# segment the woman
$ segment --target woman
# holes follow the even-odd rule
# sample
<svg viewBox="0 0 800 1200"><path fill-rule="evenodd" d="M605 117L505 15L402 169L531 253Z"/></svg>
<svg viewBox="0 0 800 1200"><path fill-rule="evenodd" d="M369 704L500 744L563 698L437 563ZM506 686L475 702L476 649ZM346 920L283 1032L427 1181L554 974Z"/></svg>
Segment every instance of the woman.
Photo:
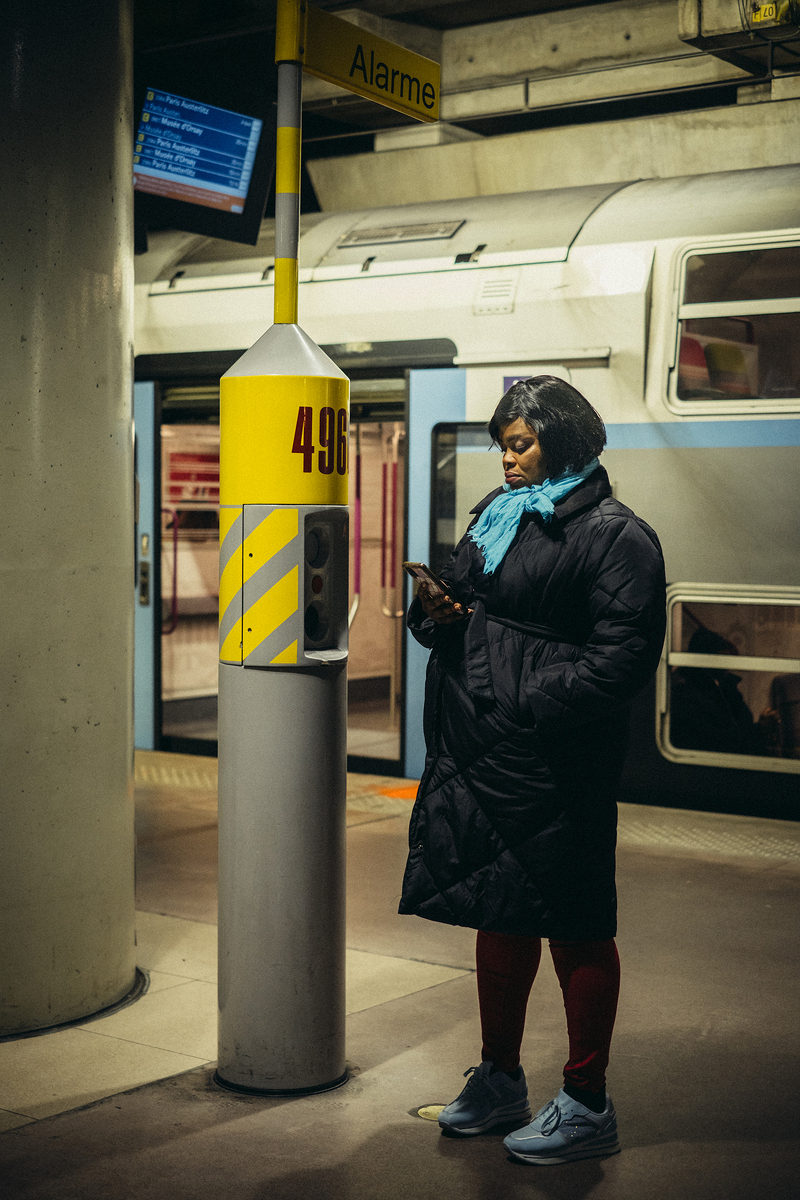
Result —
<svg viewBox="0 0 800 1200"><path fill-rule="evenodd" d="M517 383L502 397L488 428L501 450L505 484L476 505L474 519L443 573L449 593L445 598L421 587L408 615L415 639L431 649L425 700L426 764L413 814L400 912L477 929L477 976L483 1043L482 1060L463 1091L438 1117L444 1131L466 1135L530 1117L526 1082L519 1058L527 1000L539 964L541 937L547 937L566 1007L569 1047L563 1090L526 1126L504 1139L511 1155L528 1163L557 1163L615 1153L619 1148L614 1109L604 1084L619 987L615 888L616 794L625 755L630 701L655 671L665 632L665 579L660 547L655 532L612 496L607 474L596 459L606 442L603 421L571 385L547 375Z"/></svg>

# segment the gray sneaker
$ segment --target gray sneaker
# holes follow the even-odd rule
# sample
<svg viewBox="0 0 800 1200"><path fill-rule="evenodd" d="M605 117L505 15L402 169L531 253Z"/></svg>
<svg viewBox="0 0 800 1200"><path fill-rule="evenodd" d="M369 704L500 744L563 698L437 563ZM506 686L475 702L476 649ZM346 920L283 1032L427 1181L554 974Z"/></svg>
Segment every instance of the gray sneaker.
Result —
<svg viewBox="0 0 800 1200"><path fill-rule="evenodd" d="M606 1096L606 1105L603 1113L597 1114L561 1090L556 1098L542 1108L530 1124L507 1136L504 1140L505 1149L517 1160L538 1165L567 1163L571 1161L616 1154L620 1149L615 1111L610 1097Z"/></svg>
<svg viewBox="0 0 800 1200"><path fill-rule="evenodd" d="M469 1079L461 1094L443 1109L438 1118L439 1123L443 1130L463 1135L473 1135L481 1133L497 1125L509 1123L513 1121L523 1122L530 1117L526 1079L521 1068L519 1080L515 1080L499 1070L492 1073L492 1064L488 1061L465 1072Z"/></svg>

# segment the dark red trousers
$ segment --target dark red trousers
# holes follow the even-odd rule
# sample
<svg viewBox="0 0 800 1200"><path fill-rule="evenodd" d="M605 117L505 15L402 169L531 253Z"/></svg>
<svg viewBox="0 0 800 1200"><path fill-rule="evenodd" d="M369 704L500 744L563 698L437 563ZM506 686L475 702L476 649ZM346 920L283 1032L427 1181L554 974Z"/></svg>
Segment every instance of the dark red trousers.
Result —
<svg viewBox="0 0 800 1200"><path fill-rule="evenodd" d="M564 1068L564 1081L576 1088L597 1092L603 1091L618 998L620 978L619 959L614 939L602 941L550 941L549 946L565 1005L569 1043L569 1058ZM477 936L477 976L483 1043L483 1060L490 1060L500 1071L511 1072L518 1067L528 999L541 957L541 938L479 932Z"/></svg>

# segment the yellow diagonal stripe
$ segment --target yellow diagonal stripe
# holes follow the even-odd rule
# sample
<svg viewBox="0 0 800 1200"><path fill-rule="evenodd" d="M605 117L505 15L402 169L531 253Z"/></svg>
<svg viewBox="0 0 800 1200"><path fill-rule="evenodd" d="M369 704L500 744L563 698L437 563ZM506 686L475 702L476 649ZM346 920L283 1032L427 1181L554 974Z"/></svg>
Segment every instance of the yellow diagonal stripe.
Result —
<svg viewBox="0 0 800 1200"><path fill-rule="evenodd" d="M243 580L242 573L242 549L241 544L236 552L230 557L223 570L220 578L219 595L219 609L220 617L225 613L230 603L241 589ZM236 519L242 512L242 508L220 508L220 542L224 541L225 536L232 526Z"/></svg>
<svg viewBox="0 0 800 1200"><path fill-rule="evenodd" d="M224 662L241 663L242 659L242 619L239 618L227 636L220 650L220 659Z"/></svg>
<svg viewBox="0 0 800 1200"><path fill-rule="evenodd" d="M245 582L297 535L299 526L299 515L297 509L287 508L275 508L249 535L244 542L243 553L244 560L243 577Z"/></svg>
<svg viewBox="0 0 800 1200"><path fill-rule="evenodd" d="M219 518L220 532L219 536L220 544L224 541L229 531L242 511L242 506L236 506L234 507L221 507L219 511Z"/></svg>
<svg viewBox="0 0 800 1200"><path fill-rule="evenodd" d="M282 651L270 661L274 664L293 664L297 663L298 647L298 643L295 639L291 644Z"/></svg>
<svg viewBox="0 0 800 1200"><path fill-rule="evenodd" d="M242 551L240 546L227 562L220 579L219 592L219 609L220 617L225 613L229 605L242 587Z"/></svg>
<svg viewBox="0 0 800 1200"><path fill-rule="evenodd" d="M272 632L299 608L299 566L294 566L289 573L279 580L250 607L245 614L243 625L243 651L245 659Z"/></svg>
<svg viewBox="0 0 800 1200"><path fill-rule="evenodd" d="M241 609L242 569L242 548L240 543L225 565L220 577L219 594L219 609L220 619L234 600L239 596L239 605ZM242 656L241 641L242 641L240 617L226 637L220 649L220 660L228 662L241 662ZM242 513L242 506L222 507L220 511L220 545L224 542L226 536Z"/></svg>

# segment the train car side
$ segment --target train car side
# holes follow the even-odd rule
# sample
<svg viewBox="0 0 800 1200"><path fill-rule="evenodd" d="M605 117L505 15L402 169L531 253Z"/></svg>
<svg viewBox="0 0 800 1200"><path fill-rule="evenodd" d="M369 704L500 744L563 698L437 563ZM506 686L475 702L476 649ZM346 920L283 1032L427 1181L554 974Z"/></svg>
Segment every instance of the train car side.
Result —
<svg viewBox="0 0 800 1200"><path fill-rule="evenodd" d="M409 477L432 486L409 488L409 529L436 528L437 485L423 448L447 426L459 478L439 525L457 536L469 506L498 468L492 456L476 454L473 433L486 421L509 379L550 371L569 379L599 409L610 434L604 460L618 497L654 525L663 542L670 585L670 629L657 683L637 704L625 795L635 801L796 818L800 793L800 551L797 516L800 483L800 168L786 167L504 197L489 197L358 213L317 215L301 240L300 320L313 339L369 369L374 348L401 343L410 348ZM165 238L159 263L141 263L137 300L137 354L171 355L244 348L270 323L272 299L270 254L234 261L225 245L171 255ZM415 347L450 341L460 381L438 414L435 380L425 382L425 401L414 401ZM404 764L409 773L419 767L410 737ZM407 695L406 711L411 714L420 697Z"/></svg>

